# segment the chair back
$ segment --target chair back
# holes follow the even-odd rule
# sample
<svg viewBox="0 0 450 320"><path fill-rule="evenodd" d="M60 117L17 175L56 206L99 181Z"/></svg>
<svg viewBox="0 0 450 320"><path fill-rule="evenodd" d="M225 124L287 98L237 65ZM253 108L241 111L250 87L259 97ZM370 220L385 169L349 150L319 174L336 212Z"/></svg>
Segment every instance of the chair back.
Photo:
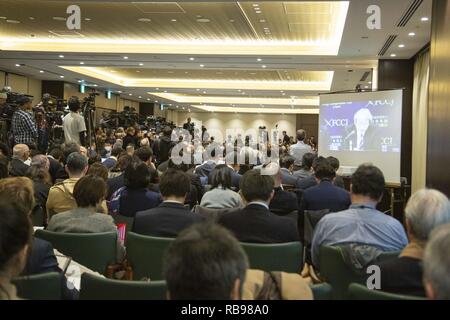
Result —
<svg viewBox="0 0 450 320"><path fill-rule="evenodd" d="M286 243L265 244L251 243L240 243L247 254L251 270L252 269L257 269L267 271L280 271L294 273L299 273L303 265L302 257L303 245L299 242L290 242Z"/></svg>
<svg viewBox="0 0 450 320"><path fill-rule="evenodd" d="M46 212L43 206L41 205L36 205L33 209L31 215L33 226L35 226L42 227L47 225L47 217Z"/></svg>
<svg viewBox="0 0 450 320"><path fill-rule="evenodd" d="M365 286L357 283L350 283L348 290L348 295L349 299L356 300L427 300L423 297L414 296L395 294L386 292L379 290L373 289L369 289Z"/></svg>
<svg viewBox="0 0 450 320"><path fill-rule="evenodd" d="M319 253L320 269L320 277L332 286L332 291L333 299L348 299L348 288L351 283L356 283L365 284L367 279L368 275L364 273L358 273L350 266L345 262L342 249L338 246L322 246ZM391 259L399 255L399 252L386 252L379 255L373 263L377 263Z"/></svg>
<svg viewBox="0 0 450 320"><path fill-rule="evenodd" d="M168 247L174 240L173 238L167 238L147 236L129 232L126 238L127 260L133 271L133 280L140 280L143 278L148 278L152 280L162 280L163 276L162 272L163 266L163 259L165 252Z"/></svg>
<svg viewBox="0 0 450 320"><path fill-rule="evenodd" d="M23 276L13 279L12 282L16 287L18 297L31 300L60 300L62 291L61 288L61 277L59 273L55 272L46 273L40 274Z"/></svg>
<svg viewBox="0 0 450 320"><path fill-rule="evenodd" d="M332 288L330 284L326 283L319 283L321 284L312 285L311 287L313 294L314 300L331 300L332 298Z"/></svg>
<svg viewBox="0 0 450 320"><path fill-rule="evenodd" d="M107 269L107 266L116 262L117 246L117 232L93 233L67 233L55 232L44 230L36 230L35 235L36 237L50 242L54 248L81 264L94 271L105 274Z"/></svg>
<svg viewBox="0 0 450 320"><path fill-rule="evenodd" d="M311 249L312 241L314 233L314 229L322 217L329 213L331 211L328 209L324 209L320 210L304 210L303 219L303 243L305 247L304 254L304 259L307 263L312 264L311 253Z"/></svg>
<svg viewBox="0 0 450 320"><path fill-rule="evenodd" d="M83 273L81 277L81 282L80 299L83 300L165 300L166 296L166 281L154 281L150 282L138 281L134 281L116 280L104 278L87 273Z"/></svg>

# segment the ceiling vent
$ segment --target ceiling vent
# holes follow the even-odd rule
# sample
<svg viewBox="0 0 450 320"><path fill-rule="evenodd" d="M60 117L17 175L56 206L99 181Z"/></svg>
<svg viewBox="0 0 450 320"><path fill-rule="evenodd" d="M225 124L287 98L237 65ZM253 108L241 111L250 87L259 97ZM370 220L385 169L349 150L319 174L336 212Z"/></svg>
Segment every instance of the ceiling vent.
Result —
<svg viewBox="0 0 450 320"><path fill-rule="evenodd" d="M49 34L50 33L55 36L62 37L66 37L64 38L70 37L77 38L84 37L84 35L76 31L70 30L55 31L49 30Z"/></svg>
<svg viewBox="0 0 450 320"><path fill-rule="evenodd" d="M411 5L409 7L400 19L398 25L397 23L397 27L405 27L411 18L421 5L423 2L423 0L413 0L411 3Z"/></svg>
<svg viewBox="0 0 450 320"><path fill-rule="evenodd" d="M133 2L133 5L137 8L143 13L167 13L171 14L178 13L186 13L184 9L176 2Z"/></svg>
<svg viewBox="0 0 450 320"><path fill-rule="evenodd" d="M378 56L382 56L384 55L395 40L397 37L397 35L390 35L387 39L385 43L381 49L378 54Z"/></svg>

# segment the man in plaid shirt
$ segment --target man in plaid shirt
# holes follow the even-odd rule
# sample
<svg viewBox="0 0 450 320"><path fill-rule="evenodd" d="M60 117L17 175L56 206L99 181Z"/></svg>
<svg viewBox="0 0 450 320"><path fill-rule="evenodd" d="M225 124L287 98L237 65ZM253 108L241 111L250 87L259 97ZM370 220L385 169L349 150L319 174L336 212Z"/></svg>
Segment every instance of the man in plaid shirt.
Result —
<svg viewBox="0 0 450 320"><path fill-rule="evenodd" d="M14 113L12 119L12 131L14 138L14 144L26 144L30 146L36 145L38 134L37 128L35 122L31 113L32 107L32 100L24 95L17 100L19 107Z"/></svg>

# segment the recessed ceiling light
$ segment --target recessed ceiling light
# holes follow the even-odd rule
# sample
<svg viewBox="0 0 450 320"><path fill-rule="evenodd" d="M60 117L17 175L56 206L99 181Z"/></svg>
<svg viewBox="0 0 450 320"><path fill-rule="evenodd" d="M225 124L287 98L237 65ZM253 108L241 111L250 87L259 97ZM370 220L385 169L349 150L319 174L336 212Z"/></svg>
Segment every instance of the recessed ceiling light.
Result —
<svg viewBox="0 0 450 320"><path fill-rule="evenodd" d="M282 95L285 96L287 94L283 92Z"/></svg>
<svg viewBox="0 0 450 320"><path fill-rule="evenodd" d="M164 90L164 93L167 93L167 90Z"/></svg>
<svg viewBox="0 0 450 320"><path fill-rule="evenodd" d="M122 93L122 91L117 91L117 93Z"/></svg>
<svg viewBox="0 0 450 320"><path fill-rule="evenodd" d="M399 44L398 46L399 48L403 48L406 46L403 44Z"/></svg>
<svg viewBox="0 0 450 320"><path fill-rule="evenodd" d="M20 67L22 65L18 64L15 64L16 67Z"/></svg>
<svg viewBox="0 0 450 320"><path fill-rule="evenodd" d="M265 65L260 66L263 68L264 68L268 67Z"/></svg>
<svg viewBox="0 0 450 320"><path fill-rule="evenodd" d="M204 91L203 90L203 94L206 94L208 92Z"/></svg>
<svg viewBox="0 0 450 320"><path fill-rule="evenodd" d="M196 91L200 91L201 90L197 88Z"/></svg>
<svg viewBox="0 0 450 320"><path fill-rule="evenodd" d="M63 74L62 76L61 74L60 78L64 78Z"/></svg>
<svg viewBox="0 0 450 320"><path fill-rule="evenodd" d="M142 96L138 96L138 98L142 98Z"/></svg>
<svg viewBox="0 0 450 320"><path fill-rule="evenodd" d="M207 18L200 18L195 20L198 22L201 23L209 23L211 20Z"/></svg>
<svg viewBox="0 0 450 320"><path fill-rule="evenodd" d="M176 22L178 20L176 19L171 19L172 22Z"/></svg>
<svg viewBox="0 0 450 320"><path fill-rule="evenodd" d="M367 82L370 84L372 84L372 81Z"/></svg>
<svg viewBox="0 0 450 320"><path fill-rule="evenodd" d="M156 90L159 90L159 88L156 88Z"/></svg>
<svg viewBox="0 0 450 320"><path fill-rule="evenodd" d="M190 57L189 59L190 61L194 61L196 59L194 57Z"/></svg>
<svg viewBox="0 0 450 320"><path fill-rule="evenodd" d="M150 101L150 98L145 99L148 101Z"/></svg>
<svg viewBox="0 0 450 320"><path fill-rule="evenodd" d="M393 53L394 54L389 55L392 57L396 57L397 55Z"/></svg>
<svg viewBox="0 0 450 320"><path fill-rule="evenodd" d="M44 71L42 70L38 71L41 73L44 73Z"/></svg>
<svg viewBox="0 0 450 320"><path fill-rule="evenodd" d="M140 73L140 70L136 70L136 73Z"/></svg>
<svg viewBox="0 0 450 320"><path fill-rule="evenodd" d="M153 101L156 103L158 103L158 100Z"/></svg>
<svg viewBox="0 0 450 320"><path fill-rule="evenodd" d="M204 67L204 65L202 64L200 64L200 67Z"/></svg>
<svg viewBox="0 0 450 320"><path fill-rule="evenodd" d="M264 23L267 21L264 19L260 19L259 21L260 23Z"/></svg>
<svg viewBox="0 0 450 320"><path fill-rule="evenodd" d="M259 62L263 60L261 58L257 58L258 63Z"/></svg>
<svg viewBox="0 0 450 320"><path fill-rule="evenodd" d="M6 20L7 23L15 24L19 24L21 22L17 20Z"/></svg>
<svg viewBox="0 0 450 320"><path fill-rule="evenodd" d="M242 91L242 95L245 95L247 93L243 92Z"/></svg>
<svg viewBox="0 0 450 320"><path fill-rule="evenodd" d="M138 21L141 22L151 22L151 19L147 18L139 18Z"/></svg>
<svg viewBox="0 0 450 320"><path fill-rule="evenodd" d="M411 32L407 35L410 36L414 36L417 35L413 32Z"/></svg>
<svg viewBox="0 0 450 320"><path fill-rule="evenodd" d="M128 56L124 56L123 59L125 59L125 60L129 58Z"/></svg>
<svg viewBox="0 0 450 320"><path fill-rule="evenodd" d="M429 21L429 18L427 17L422 17L421 20L422 21L424 22Z"/></svg>
<svg viewBox="0 0 450 320"><path fill-rule="evenodd" d="M64 17L54 17L51 19L58 21L66 21L66 18Z"/></svg>
<svg viewBox="0 0 450 320"><path fill-rule="evenodd" d="M178 105L175 107L178 108Z"/></svg>
<svg viewBox="0 0 450 320"><path fill-rule="evenodd" d="M251 6L255 7L259 7L259 4L254 4Z"/></svg>
<svg viewBox="0 0 450 320"><path fill-rule="evenodd" d="M255 11L255 13L260 14L262 12L260 11Z"/></svg>
<svg viewBox="0 0 450 320"><path fill-rule="evenodd" d="M129 92L129 96L132 96L131 92L130 94Z"/></svg>
<svg viewBox="0 0 450 320"><path fill-rule="evenodd" d="M91 21L93 19L89 18L85 18L84 20L87 21Z"/></svg>
<svg viewBox="0 0 450 320"><path fill-rule="evenodd" d="M0 16L0 19L6 20L7 18L8 17Z"/></svg>
<svg viewBox="0 0 450 320"><path fill-rule="evenodd" d="M139 66L143 66L145 64L143 63L139 63Z"/></svg>
<svg viewBox="0 0 450 320"><path fill-rule="evenodd" d="M83 81L81 80L76 81L79 83L80 83Z"/></svg>
<svg viewBox="0 0 450 320"><path fill-rule="evenodd" d="M84 62L80 62L80 65L84 65Z"/></svg>
<svg viewBox="0 0 450 320"><path fill-rule="evenodd" d="M29 20L35 20L35 18L33 17L29 17Z"/></svg>
<svg viewBox="0 0 450 320"><path fill-rule="evenodd" d="M236 21L234 19L230 19L229 22L234 23Z"/></svg>
<svg viewBox="0 0 450 320"><path fill-rule="evenodd" d="M95 84L92 86L96 87L99 85Z"/></svg>
<svg viewBox="0 0 450 320"><path fill-rule="evenodd" d="M240 92L243 90L239 89L236 91Z"/></svg>

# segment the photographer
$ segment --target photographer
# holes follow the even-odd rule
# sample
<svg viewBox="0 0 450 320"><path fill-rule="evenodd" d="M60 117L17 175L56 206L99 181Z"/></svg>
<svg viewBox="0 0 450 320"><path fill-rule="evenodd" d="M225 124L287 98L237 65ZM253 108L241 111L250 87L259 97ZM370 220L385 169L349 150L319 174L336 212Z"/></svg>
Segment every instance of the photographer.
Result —
<svg viewBox="0 0 450 320"><path fill-rule="evenodd" d="M66 115L63 119L63 126L65 141L65 143L73 142L81 145L85 145L86 141L85 140L86 126L84 118L80 115L81 105L78 97L73 96L69 99L68 104L70 113Z"/></svg>
<svg viewBox="0 0 450 320"><path fill-rule="evenodd" d="M0 92L0 117L3 116L3 115L7 108L7 93L5 92Z"/></svg>
<svg viewBox="0 0 450 320"><path fill-rule="evenodd" d="M27 144L31 148L35 148L38 136L36 124L31 113L32 107L32 101L29 97L24 96L17 98L18 109L14 113L12 117L12 131L14 139L14 144Z"/></svg>

